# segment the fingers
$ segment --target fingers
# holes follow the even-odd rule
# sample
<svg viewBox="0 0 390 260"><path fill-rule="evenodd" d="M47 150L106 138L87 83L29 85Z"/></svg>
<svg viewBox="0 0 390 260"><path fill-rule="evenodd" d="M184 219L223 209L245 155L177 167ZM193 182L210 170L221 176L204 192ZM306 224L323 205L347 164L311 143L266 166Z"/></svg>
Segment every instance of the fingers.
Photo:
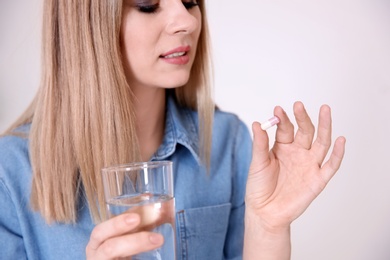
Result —
<svg viewBox="0 0 390 260"><path fill-rule="evenodd" d="M278 117L280 119L280 123L278 124L275 136L275 139L277 143L287 144L291 144L294 140L294 126L289 119L285 111L279 106L276 106L274 110L274 115Z"/></svg>
<svg viewBox="0 0 390 260"><path fill-rule="evenodd" d="M99 248L96 252L94 259L111 259L121 257L125 257L130 255L134 255L155 249L159 247L163 244L164 240L162 235L160 234L148 232L138 232L140 233L135 233L124 236L119 237L115 237L105 241Z"/></svg>
<svg viewBox="0 0 390 260"><path fill-rule="evenodd" d="M121 214L107 221L101 223L96 226L93 230L91 234L90 240L87 246L95 251L103 242L112 237L128 233L134 229L139 225L140 221L140 217L136 214Z"/></svg>
<svg viewBox="0 0 390 260"><path fill-rule="evenodd" d="M130 232L135 230L139 225L141 221L139 215L130 213L131 214L122 214L99 224L94 228L91 234L90 240L86 248L86 253L88 258L99 259L110 259L116 257L121 257L135 254L157 248L163 244L163 237L159 234L148 232L142 232L130 234Z"/></svg>
<svg viewBox="0 0 390 260"><path fill-rule="evenodd" d="M340 167L342 161L344 156L346 139L343 137L338 137L335 142L332 152L328 161L323 165L322 170L322 174L327 182L331 179Z"/></svg>
<svg viewBox="0 0 390 260"><path fill-rule="evenodd" d="M320 168L324 167L324 171L329 179L333 176L340 166L344 155L345 145L345 138L343 137L338 138L336 142L329 160L322 166L323 161L327 155L332 142L332 129L331 110L328 105L323 105L320 109L317 136L313 143L313 140L316 130L310 118L307 113L303 103L298 101L294 103L294 114L298 127L298 129L294 137L294 127L284 110L278 106L274 108L274 115L280 119L280 122L277 127L275 139L276 144L293 144L310 151L314 156ZM266 157L266 148L254 140L255 146L253 150L253 155L258 154L263 154L262 161L258 161L259 165L265 164L270 157ZM254 124L253 128L255 138L258 131L258 136L261 136L260 130L257 129L261 127ZM255 160L252 157L252 162Z"/></svg>
<svg viewBox="0 0 390 260"><path fill-rule="evenodd" d="M323 105L320 109L319 120L317 132L317 137L315 141L312 146L314 154L315 153L316 154L319 165L321 165L327 154L331 145L332 128L331 115L331 110L329 106L325 105Z"/></svg>
<svg viewBox="0 0 390 260"><path fill-rule="evenodd" d="M311 121L310 117L308 115L302 102L296 102L295 101L293 111L294 109L294 114L298 127L297 133L296 133L294 142L300 146L306 149L310 149L312 144L315 131L315 128Z"/></svg>
<svg viewBox="0 0 390 260"><path fill-rule="evenodd" d="M269 164L269 142L267 133L261 129L261 126L259 122L255 122L252 124L253 138L252 157L251 168L251 172L255 172L259 171Z"/></svg>

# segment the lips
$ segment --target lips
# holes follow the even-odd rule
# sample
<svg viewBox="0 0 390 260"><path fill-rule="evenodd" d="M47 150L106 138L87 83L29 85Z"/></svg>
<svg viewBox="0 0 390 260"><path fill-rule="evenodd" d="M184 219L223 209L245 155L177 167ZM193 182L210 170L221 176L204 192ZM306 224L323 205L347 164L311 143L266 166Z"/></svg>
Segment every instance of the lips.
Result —
<svg viewBox="0 0 390 260"><path fill-rule="evenodd" d="M161 55L160 54L160 59L170 64L177 65L183 65L187 64L190 60L190 58L188 54L191 49L190 46L181 46L179 47L174 49Z"/></svg>
<svg viewBox="0 0 390 260"><path fill-rule="evenodd" d="M184 55L187 53L185 52L177 52L164 56L162 56L162 58L166 58L166 59L179 57Z"/></svg>
<svg viewBox="0 0 390 260"><path fill-rule="evenodd" d="M190 46L181 46L179 47L174 49L168 52L161 55L159 56L162 58L166 58L166 59L179 57L185 55L191 50Z"/></svg>

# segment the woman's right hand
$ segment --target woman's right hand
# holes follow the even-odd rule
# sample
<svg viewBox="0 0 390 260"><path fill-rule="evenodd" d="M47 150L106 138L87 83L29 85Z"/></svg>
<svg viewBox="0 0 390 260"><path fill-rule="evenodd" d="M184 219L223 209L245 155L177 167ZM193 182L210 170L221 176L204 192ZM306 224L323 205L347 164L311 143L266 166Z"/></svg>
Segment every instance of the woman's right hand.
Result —
<svg viewBox="0 0 390 260"><path fill-rule="evenodd" d="M163 235L146 231L136 232L141 222L139 215L134 213L124 213L101 223L95 226L95 227L92 231L89 241L86 248L86 258L89 259L99 260L114 259L123 257L127 257L144 252L156 249L162 246L164 240Z"/></svg>

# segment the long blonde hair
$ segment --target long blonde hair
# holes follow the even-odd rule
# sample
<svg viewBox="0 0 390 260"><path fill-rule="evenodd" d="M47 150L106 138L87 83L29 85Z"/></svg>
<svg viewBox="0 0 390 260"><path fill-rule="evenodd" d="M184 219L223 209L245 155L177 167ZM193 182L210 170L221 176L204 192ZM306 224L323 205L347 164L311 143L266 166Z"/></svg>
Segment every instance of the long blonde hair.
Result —
<svg viewBox="0 0 390 260"><path fill-rule="evenodd" d="M25 112L11 127L5 134L11 134L11 130L21 125L31 122L30 139L30 152L33 174L31 201L33 209L38 210L48 222L55 221L68 223L77 221L77 209L80 196L85 196L89 204L91 214L95 222L99 222L106 217L106 212L100 171L104 166L140 160L138 142L135 127L135 117L133 109L133 96L123 68L120 45L120 31L122 15L122 1L62 0L45 0L42 39L42 71L40 88L33 102ZM188 84L175 90L176 98L180 105L199 111L200 146L205 164L209 164L211 141L212 123L214 108L211 92L211 64L208 32L204 1L198 1L202 12L202 28L192 72Z"/></svg>

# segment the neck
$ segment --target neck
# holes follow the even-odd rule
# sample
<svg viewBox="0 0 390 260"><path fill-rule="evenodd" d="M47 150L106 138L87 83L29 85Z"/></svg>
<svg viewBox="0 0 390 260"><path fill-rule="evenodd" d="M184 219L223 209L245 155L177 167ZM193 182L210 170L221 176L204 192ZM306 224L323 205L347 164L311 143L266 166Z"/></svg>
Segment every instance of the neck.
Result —
<svg viewBox="0 0 390 260"><path fill-rule="evenodd" d="M135 93L136 98L135 105L135 109L137 124L137 132L142 160L145 161L149 160L156 151L162 142L165 128L165 108L166 104L165 95L165 89L159 88L151 88L136 92Z"/></svg>

